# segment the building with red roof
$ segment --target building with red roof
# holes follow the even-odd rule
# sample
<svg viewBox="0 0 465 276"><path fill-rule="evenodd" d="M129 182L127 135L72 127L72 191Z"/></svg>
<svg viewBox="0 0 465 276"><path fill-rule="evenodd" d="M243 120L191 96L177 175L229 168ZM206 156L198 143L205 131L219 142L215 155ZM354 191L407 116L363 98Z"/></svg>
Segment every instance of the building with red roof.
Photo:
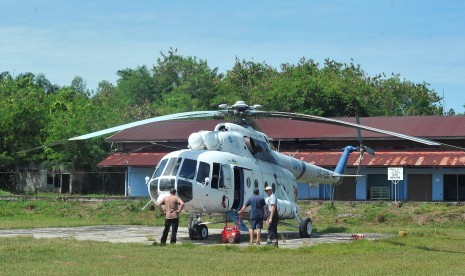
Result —
<svg viewBox="0 0 465 276"><path fill-rule="evenodd" d="M334 200L380 200L443 201L465 201L465 152L453 147L434 147L386 135L362 130L363 144L374 149L375 155L364 154L361 161L357 152L352 153L347 164L346 174L358 174L363 176L355 177L346 177L341 185L334 186ZM105 140L116 145L116 151L98 164L102 167L118 167L126 170L126 194L132 196L149 196L144 180L146 176L150 176L158 162L164 155L174 150L187 148L189 134L204 130L213 130L217 124L226 121L216 120L184 120L157 122L131 128L112 135ZM327 124L285 119L256 119L255 121L277 150L302 160L325 168L334 169L342 152L342 148L348 145L358 146L357 129ZM359 118L362 125L423 138L458 147L465 148L465 116L400 116L398 117L373 117ZM299 183L299 199L330 199L332 191L332 186L315 183ZM388 168L403 168L403 179L398 184L388 180ZM336 118L355 123L355 117Z"/></svg>

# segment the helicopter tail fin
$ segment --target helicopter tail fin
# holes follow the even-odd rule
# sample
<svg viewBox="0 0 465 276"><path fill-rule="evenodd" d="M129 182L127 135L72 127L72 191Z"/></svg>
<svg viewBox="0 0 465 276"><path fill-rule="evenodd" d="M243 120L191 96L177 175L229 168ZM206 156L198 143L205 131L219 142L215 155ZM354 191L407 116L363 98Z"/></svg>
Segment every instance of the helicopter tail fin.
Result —
<svg viewBox="0 0 465 276"><path fill-rule="evenodd" d="M244 220L240 219L240 215L236 212L238 211L229 210L231 211L226 212L227 215L231 220L239 229L241 231L248 231L248 229L245 223L244 224Z"/></svg>
<svg viewBox="0 0 465 276"><path fill-rule="evenodd" d="M334 171L336 173L340 174L344 174L345 169L347 164L348 158L351 152L352 152L358 149L357 148L352 146L347 146L343 149L343 153Z"/></svg>

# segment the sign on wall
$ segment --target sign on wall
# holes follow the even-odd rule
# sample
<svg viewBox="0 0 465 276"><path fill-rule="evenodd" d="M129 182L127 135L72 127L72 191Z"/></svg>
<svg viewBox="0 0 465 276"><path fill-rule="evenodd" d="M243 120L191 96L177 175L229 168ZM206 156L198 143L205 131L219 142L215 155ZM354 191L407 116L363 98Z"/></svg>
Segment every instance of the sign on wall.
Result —
<svg viewBox="0 0 465 276"><path fill-rule="evenodd" d="M388 180L394 181L398 181L403 180L403 167L389 167L388 170Z"/></svg>

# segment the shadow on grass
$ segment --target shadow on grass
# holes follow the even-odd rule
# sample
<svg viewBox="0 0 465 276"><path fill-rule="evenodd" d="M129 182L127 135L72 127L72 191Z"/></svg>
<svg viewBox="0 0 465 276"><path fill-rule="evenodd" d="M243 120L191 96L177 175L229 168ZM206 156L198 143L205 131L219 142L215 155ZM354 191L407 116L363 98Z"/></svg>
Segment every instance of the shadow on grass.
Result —
<svg viewBox="0 0 465 276"><path fill-rule="evenodd" d="M415 246L415 248L426 251L438 252L453 253L461 254L465 254L465 252L461 251L444 250L442 250L425 246Z"/></svg>
<svg viewBox="0 0 465 276"><path fill-rule="evenodd" d="M328 228L324 228L318 229L319 234L320 233L343 233L347 232L347 228L345 227L326 227Z"/></svg>
<svg viewBox="0 0 465 276"><path fill-rule="evenodd" d="M421 245L417 246L415 245L411 245L401 242L394 240L387 240L386 243L397 246L407 247L411 247L420 250L432 252L439 252L450 253L461 254L465 254L465 252L463 251L459 251L447 250L439 249L431 247Z"/></svg>

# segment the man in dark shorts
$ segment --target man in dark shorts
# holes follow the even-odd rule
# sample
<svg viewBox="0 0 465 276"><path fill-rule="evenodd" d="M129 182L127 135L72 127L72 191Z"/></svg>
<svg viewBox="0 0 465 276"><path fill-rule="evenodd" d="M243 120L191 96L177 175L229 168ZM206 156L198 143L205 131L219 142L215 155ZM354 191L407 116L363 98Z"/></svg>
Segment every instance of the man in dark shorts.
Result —
<svg viewBox="0 0 465 276"><path fill-rule="evenodd" d="M247 200L247 201L238 212L240 214L249 206L251 206L250 219L251 229L249 229L250 239L249 244L253 244L254 240L253 240L256 229L257 233L256 245L260 245L261 230L263 227L263 223L266 205L265 201L263 197L259 195L259 189L254 189L252 197Z"/></svg>

